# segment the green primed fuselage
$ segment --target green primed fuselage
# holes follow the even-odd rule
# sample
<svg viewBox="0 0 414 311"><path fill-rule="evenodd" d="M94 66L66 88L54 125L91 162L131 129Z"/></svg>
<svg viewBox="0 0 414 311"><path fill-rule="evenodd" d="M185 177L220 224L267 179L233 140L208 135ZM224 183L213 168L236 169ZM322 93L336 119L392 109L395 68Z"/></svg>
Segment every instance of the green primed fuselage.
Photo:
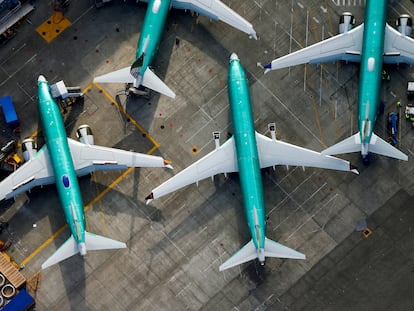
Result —
<svg viewBox="0 0 414 311"><path fill-rule="evenodd" d="M54 175L59 198L65 215L66 221L75 240L79 244L85 242L85 226L84 209L79 186L68 144L63 121L58 105L52 97L50 93L50 89L47 81L38 79L38 109L41 123Z"/></svg>
<svg viewBox="0 0 414 311"><path fill-rule="evenodd" d="M261 173L252 112L249 91L248 82L243 68L237 58L231 58L228 75L228 91L233 124L233 131L236 147L238 165L244 206L249 229L253 242L257 249L263 249L264 247L266 229L264 200Z"/></svg>
<svg viewBox="0 0 414 311"><path fill-rule="evenodd" d="M363 41L360 69L359 96L358 99L358 112L359 118L358 122L362 144L369 144L378 113L379 102L380 98L381 74L383 63L384 39L385 33L387 0L368 0L366 4Z"/></svg>
<svg viewBox="0 0 414 311"><path fill-rule="evenodd" d="M148 0L148 5L141 32L137 46L136 59L143 58L141 67L139 71L138 75L142 77L145 71L151 63L156 52L158 46L161 39L162 35L168 12L171 6L171 0Z"/></svg>

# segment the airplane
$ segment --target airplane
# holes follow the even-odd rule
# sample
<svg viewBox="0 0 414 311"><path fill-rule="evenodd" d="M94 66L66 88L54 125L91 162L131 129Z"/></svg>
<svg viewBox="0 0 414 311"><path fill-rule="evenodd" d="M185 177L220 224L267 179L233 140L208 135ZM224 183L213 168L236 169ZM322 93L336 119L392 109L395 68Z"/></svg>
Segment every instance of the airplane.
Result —
<svg viewBox="0 0 414 311"><path fill-rule="evenodd" d="M172 168L170 162L158 156L154 156L94 145L94 138L89 125L82 125L77 129L78 141L67 138L62 117L57 103L52 97L48 83L44 76L40 75L38 79L38 107L40 119L45 139L45 145L37 152L36 144L32 138L25 139L22 143L23 147L23 153L26 163L0 183L0 200L13 198L22 193L34 187L55 183L63 211L72 236L48 259L40 266L44 269L78 253L83 257L90 250L126 248L127 244L87 232L85 228L84 206L82 201L79 184L77 178L91 173L95 171L110 170L123 170L129 167L163 167Z"/></svg>
<svg viewBox="0 0 414 311"><path fill-rule="evenodd" d="M136 58L131 66L106 74L94 78L93 82L104 83L121 83L132 84L133 86L129 88L129 94L142 95L147 95L148 91L142 90L142 86L175 99L175 93L149 68L162 36L163 29L166 21L168 11L172 8L190 10L203 15L213 20L220 20L246 33L251 37L257 39L256 33L251 24L219 0L211 0L207 1L199 0L140 0L144 2L148 2L148 6L137 46Z"/></svg>
<svg viewBox="0 0 414 311"><path fill-rule="evenodd" d="M392 64L405 63L414 64L414 40L409 37L412 30L412 19L406 14L401 15L396 22L397 30L386 24L387 0L366 0L365 22L354 28L355 20L354 16L347 11L340 16L339 34L330 38L274 60L265 66L265 74L269 71L306 63L315 64L340 60L348 62L360 62L360 69L358 103L358 122L359 132L352 136L322 151L323 154L330 155L355 152L360 151L363 161L367 163L370 159L370 152L406 161L408 160L408 156L379 137L374 132L380 100L380 94L382 67L383 63Z"/></svg>
<svg viewBox="0 0 414 311"><path fill-rule="evenodd" d="M230 57L230 63L228 73L228 93L233 124L233 136L222 145L219 144L220 132L214 132L215 150L211 152L157 187L146 198L147 205L153 200L172 192L185 186L203 179L221 173L239 172L244 207L251 238L247 244L219 267L220 271L230 268L257 258L262 266L265 262L265 257L273 257L297 259L305 259L305 255L297 251L276 242L266 237L266 222L264 198L261 173L260 169L277 165L291 165L316 167L348 171L358 174L357 170L347 161L283 142L276 139L274 123L268 125L272 139L255 132L247 78L243 68L237 55L233 53Z"/></svg>

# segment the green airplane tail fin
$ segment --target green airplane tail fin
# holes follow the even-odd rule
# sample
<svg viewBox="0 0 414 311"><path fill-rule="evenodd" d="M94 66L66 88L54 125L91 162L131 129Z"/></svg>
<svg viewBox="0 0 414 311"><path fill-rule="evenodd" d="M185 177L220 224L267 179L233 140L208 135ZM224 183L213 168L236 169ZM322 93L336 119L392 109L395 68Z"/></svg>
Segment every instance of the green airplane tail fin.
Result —
<svg viewBox="0 0 414 311"><path fill-rule="evenodd" d="M144 53L134 61L130 68L130 74L136 79L138 78L139 72L141 69L143 65L145 55Z"/></svg>

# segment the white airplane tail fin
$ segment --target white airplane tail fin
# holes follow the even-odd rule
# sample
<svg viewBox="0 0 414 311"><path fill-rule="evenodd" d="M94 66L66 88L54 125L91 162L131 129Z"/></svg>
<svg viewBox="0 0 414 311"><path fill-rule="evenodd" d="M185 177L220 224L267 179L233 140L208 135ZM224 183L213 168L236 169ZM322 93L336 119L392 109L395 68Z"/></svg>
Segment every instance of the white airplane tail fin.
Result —
<svg viewBox="0 0 414 311"><path fill-rule="evenodd" d="M285 258L290 259L306 259L305 255L295 250L281 244L270 239L266 238L265 239L265 257Z"/></svg>
<svg viewBox="0 0 414 311"><path fill-rule="evenodd" d="M51 266L72 256L80 252L77 244L75 240L72 235L65 242L65 243L58 248L55 253L51 256L42 264L41 269L45 269Z"/></svg>
<svg viewBox="0 0 414 311"><path fill-rule="evenodd" d="M157 75L148 68L147 68L144 73L142 80L142 85L162 94L163 94L172 98L175 98L175 94Z"/></svg>
<svg viewBox="0 0 414 311"><path fill-rule="evenodd" d="M97 250L112 249L127 248L125 243L114 240L87 232L85 232L85 243L79 243L78 245L72 235L68 239L64 244L57 249L58 250L41 265L42 269L45 269L70 257L78 253L81 253L81 255L85 255L87 250Z"/></svg>
<svg viewBox="0 0 414 311"><path fill-rule="evenodd" d="M305 255L299 252L272 240L265 237L265 242L264 253L262 249L256 249L252 239L248 243L225 262L219 267L219 270L222 271L227 269L241 264L252 260L257 258L264 264L265 257L287 258L292 259L306 259Z"/></svg>
<svg viewBox="0 0 414 311"><path fill-rule="evenodd" d="M93 234L94 233L85 232L85 236L86 250L95 250L116 249L125 248L127 247L125 243L118 241L105 237Z"/></svg>
<svg viewBox="0 0 414 311"><path fill-rule="evenodd" d="M371 139L364 153L366 154L370 152L394 158L407 161L408 160L408 156L379 137L373 133L372 134ZM360 133L358 133L352 136L347 138L340 142L320 152L325 155L331 155L349 153L361 151L362 153L363 144L361 144Z"/></svg>
<svg viewBox="0 0 414 311"><path fill-rule="evenodd" d="M379 137L373 133L371 139L369 146L369 151L378 154L398 159L406 161L408 160L408 156L396 148Z"/></svg>
<svg viewBox="0 0 414 311"><path fill-rule="evenodd" d="M133 83L137 87L142 85L159 93L163 94L172 98L175 98L175 94L167 85L148 68L145 71L141 81L137 80L131 73L131 67L126 67L97 77L92 81L99 83ZM138 77L140 79L142 78Z"/></svg>
<svg viewBox="0 0 414 311"><path fill-rule="evenodd" d="M130 67L126 67L121 69L99 76L94 78L93 82L104 83L134 83L135 79L131 74L130 71Z"/></svg>

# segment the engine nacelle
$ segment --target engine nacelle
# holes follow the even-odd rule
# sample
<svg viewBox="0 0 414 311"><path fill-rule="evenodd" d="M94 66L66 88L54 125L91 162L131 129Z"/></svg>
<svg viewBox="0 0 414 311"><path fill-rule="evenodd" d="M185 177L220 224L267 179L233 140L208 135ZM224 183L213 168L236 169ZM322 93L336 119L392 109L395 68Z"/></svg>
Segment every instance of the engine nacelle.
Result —
<svg viewBox="0 0 414 311"><path fill-rule="evenodd" d="M396 21L396 25L399 32L405 36L410 36L412 31L412 18L407 14L402 14Z"/></svg>
<svg viewBox="0 0 414 311"><path fill-rule="evenodd" d="M34 139L32 138L27 138L22 141L22 147L23 155L24 159L26 162L34 158L37 153L37 145Z"/></svg>
<svg viewBox="0 0 414 311"><path fill-rule="evenodd" d="M340 34L345 33L352 29L355 24L355 18L353 14L349 12L345 12L340 16L339 27L339 32Z"/></svg>
<svg viewBox="0 0 414 311"><path fill-rule="evenodd" d="M85 124L78 127L77 132L77 137L81 143L87 144L90 145L94 145L94 139L92 131L90 127L88 127L90 126Z"/></svg>

